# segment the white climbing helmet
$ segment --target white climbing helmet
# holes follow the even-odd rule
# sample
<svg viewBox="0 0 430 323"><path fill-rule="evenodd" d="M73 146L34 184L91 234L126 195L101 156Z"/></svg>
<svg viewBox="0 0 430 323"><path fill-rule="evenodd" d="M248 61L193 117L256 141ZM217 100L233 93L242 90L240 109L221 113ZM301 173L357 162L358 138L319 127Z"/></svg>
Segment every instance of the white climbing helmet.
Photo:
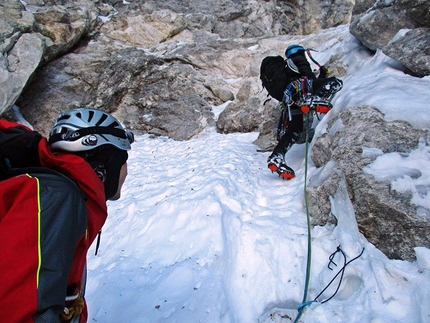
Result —
<svg viewBox="0 0 430 323"><path fill-rule="evenodd" d="M103 111L89 108L78 108L61 113L49 134L49 145L52 150L60 150L72 152L87 151L103 145L111 145L122 150L130 150L134 139L133 133L126 131L122 126L118 120L109 114Z"/></svg>

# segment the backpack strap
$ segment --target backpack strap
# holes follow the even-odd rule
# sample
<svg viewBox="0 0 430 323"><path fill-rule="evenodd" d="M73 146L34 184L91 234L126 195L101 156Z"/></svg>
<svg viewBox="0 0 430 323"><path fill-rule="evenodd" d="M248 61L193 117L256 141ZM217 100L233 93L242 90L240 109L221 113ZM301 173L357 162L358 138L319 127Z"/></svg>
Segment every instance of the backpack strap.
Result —
<svg viewBox="0 0 430 323"><path fill-rule="evenodd" d="M10 169L40 166L38 150L38 145L42 137L38 132L31 130L24 126L0 120L0 180L4 178Z"/></svg>
<svg viewBox="0 0 430 323"><path fill-rule="evenodd" d="M289 58L285 61L287 62L287 66L294 72L298 74L300 74L298 67L296 65L291 58Z"/></svg>

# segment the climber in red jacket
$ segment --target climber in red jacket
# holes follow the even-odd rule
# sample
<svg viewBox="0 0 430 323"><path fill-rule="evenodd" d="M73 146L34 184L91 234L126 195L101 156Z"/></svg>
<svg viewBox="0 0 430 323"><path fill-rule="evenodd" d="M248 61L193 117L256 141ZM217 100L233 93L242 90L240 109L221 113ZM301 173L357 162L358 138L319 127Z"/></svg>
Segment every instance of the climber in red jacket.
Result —
<svg viewBox="0 0 430 323"><path fill-rule="evenodd" d="M80 108L62 113L58 118L49 135L49 140L40 136L32 136L34 132L22 125L0 120L0 158L3 174L0 186L0 293L0 322L76 322L83 323L88 319L84 296L86 271L85 267L87 251L101 229L107 217L106 200L118 200L127 172L127 160L133 137L132 133L126 131L116 119L106 112L87 108ZM21 142L26 142L25 150L34 145L38 160L28 167L14 167L23 163L15 162L18 156L7 156L7 141L16 140L17 151ZM32 154L22 154L23 160Z"/></svg>

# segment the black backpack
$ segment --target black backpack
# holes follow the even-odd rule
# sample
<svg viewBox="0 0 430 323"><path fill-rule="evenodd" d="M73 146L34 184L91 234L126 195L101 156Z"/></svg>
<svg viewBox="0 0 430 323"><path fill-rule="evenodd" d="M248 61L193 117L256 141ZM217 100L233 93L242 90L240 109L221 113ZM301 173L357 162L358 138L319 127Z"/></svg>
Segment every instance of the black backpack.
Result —
<svg viewBox="0 0 430 323"><path fill-rule="evenodd" d="M9 173L14 170L29 167L39 167L40 163L38 155L38 144L42 137L37 131L31 131L19 126L6 128L8 129L3 130L3 120L0 120L1 125L0 128L0 180L4 179L10 176Z"/></svg>
<svg viewBox="0 0 430 323"><path fill-rule="evenodd" d="M270 96L281 102L283 98L285 89L288 84L286 72L286 68L288 68L287 63L282 56L268 56L263 59L260 68L260 78L262 82L263 87L267 90Z"/></svg>

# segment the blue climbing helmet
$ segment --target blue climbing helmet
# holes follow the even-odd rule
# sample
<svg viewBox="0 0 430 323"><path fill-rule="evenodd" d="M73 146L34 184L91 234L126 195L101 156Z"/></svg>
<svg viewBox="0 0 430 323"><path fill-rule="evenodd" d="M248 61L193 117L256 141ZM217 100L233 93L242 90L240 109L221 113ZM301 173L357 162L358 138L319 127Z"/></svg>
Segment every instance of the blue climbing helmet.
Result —
<svg viewBox="0 0 430 323"><path fill-rule="evenodd" d="M286 59L287 58L288 58L292 55L298 52L299 51L305 51L305 48L302 46L297 44L293 44L289 46L288 46L285 52Z"/></svg>

